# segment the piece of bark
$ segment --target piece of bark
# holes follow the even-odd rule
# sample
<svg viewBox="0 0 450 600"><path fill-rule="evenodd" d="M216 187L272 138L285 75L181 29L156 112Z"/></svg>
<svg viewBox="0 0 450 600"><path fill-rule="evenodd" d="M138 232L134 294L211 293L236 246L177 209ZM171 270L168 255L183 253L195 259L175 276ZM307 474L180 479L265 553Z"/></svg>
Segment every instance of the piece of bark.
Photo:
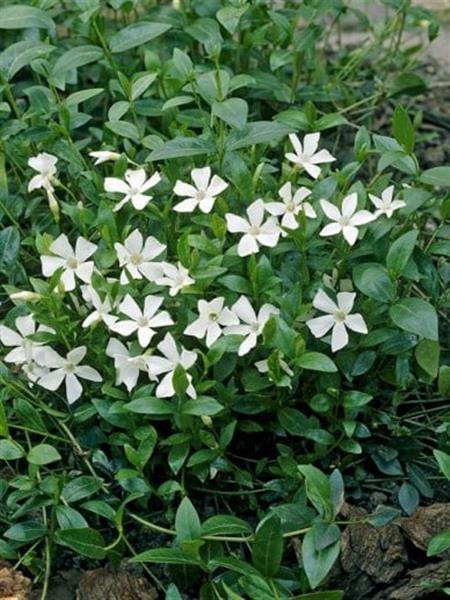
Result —
<svg viewBox="0 0 450 600"><path fill-rule="evenodd" d="M124 570L116 572L113 572L105 568L101 568L92 571L88 571L84 573L80 581L77 591L76 600L155 600L159 597L156 590L145 578L137 576Z"/></svg>
<svg viewBox="0 0 450 600"><path fill-rule="evenodd" d="M443 582L447 575L449 565L447 560L437 563L431 563L421 567L407 571L403 574L400 580L376 593L370 600L436 600L448 598L445 594L441 594L436 590Z"/></svg>
<svg viewBox="0 0 450 600"><path fill-rule="evenodd" d="M30 595L31 581L20 572L14 570L10 564L4 561L0 561L0 600L30 600Z"/></svg>
<svg viewBox="0 0 450 600"><path fill-rule="evenodd" d="M431 538L437 534L446 531L450 531L450 503L437 503L430 506L418 508L416 512L411 516L400 520L400 526L404 536L408 539L418 548L422 550L426 549Z"/></svg>
<svg viewBox="0 0 450 600"><path fill-rule="evenodd" d="M393 524L389 524L378 528L366 523L356 523L348 526L343 532L341 539L341 552L337 569L332 572L331 582L344 589L349 598L372 598L373 591L380 586L390 584L401 574L404 569L408 559L404 541L398 526ZM363 520L369 514L363 509L344 503L340 514L347 520Z"/></svg>

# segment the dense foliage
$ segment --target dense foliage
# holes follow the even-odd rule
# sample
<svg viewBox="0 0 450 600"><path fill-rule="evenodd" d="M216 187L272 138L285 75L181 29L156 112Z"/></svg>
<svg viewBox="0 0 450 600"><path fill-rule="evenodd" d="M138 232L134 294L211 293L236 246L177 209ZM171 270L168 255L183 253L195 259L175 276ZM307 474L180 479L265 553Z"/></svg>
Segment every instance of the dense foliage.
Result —
<svg viewBox="0 0 450 600"><path fill-rule="evenodd" d="M387 18L378 23L343 0L265 1L182 0L170 3L133 0L42 0L24 5L0 0L0 242L1 304L0 481L1 557L18 562L32 573L45 598L50 576L77 555L117 565L124 558L140 563L167 598L238 599L309 598L333 600L343 597L340 591L307 592L327 588L326 578L339 555L343 501L362 502L376 483L389 494L389 506L379 506L367 519L377 527L429 501L450 475L450 442L445 400L450 394L448 319L450 175L450 166L421 167L421 150L430 136L423 131L413 96L426 90L426 81L416 72L415 49L402 47L404 29L426 28L431 40L438 34L432 14L403 0L382 0ZM341 26L349 21L367 33L367 40L353 49L340 44ZM450 546L446 532L429 552L438 553ZM383 131L372 130L380 112L390 115Z"/></svg>

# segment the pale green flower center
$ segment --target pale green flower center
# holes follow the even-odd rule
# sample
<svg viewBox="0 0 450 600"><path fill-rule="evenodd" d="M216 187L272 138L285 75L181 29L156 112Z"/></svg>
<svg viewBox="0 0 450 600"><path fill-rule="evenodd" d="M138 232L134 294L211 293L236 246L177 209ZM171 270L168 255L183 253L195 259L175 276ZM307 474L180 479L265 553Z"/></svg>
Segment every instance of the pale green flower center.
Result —
<svg viewBox="0 0 450 600"><path fill-rule="evenodd" d="M256 236L260 234L260 229L258 226L254 225L253 225L251 226L250 227L248 233L253 236Z"/></svg>
<svg viewBox="0 0 450 600"><path fill-rule="evenodd" d="M196 194L196 199L199 201L201 201L205 199L206 197L206 192L203 190L198 190Z"/></svg>
<svg viewBox="0 0 450 600"><path fill-rule="evenodd" d="M74 373L75 369L75 365L71 362L70 361L66 361L63 368L66 374L70 374Z"/></svg>
<svg viewBox="0 0 450 600"><path fill-rule="evenodd" d="M142 256L140 254L136 253L135 253L130 256L130 261L133 265L137 265L141 264L142 260Z"/></svg>
<svg viewBox="0 0 450 600"><path fill-rule="evenodd" d="M345 312L345 311L339 309L335 311L334 316L335 321L342 323L345 322L347 315Z"/></svg>
<svg viewBox="0 0 450 600"><path fill-rule="evenodd" d="M296 207L294 203L292 202L291 202L287 204L287 211L290 212L294 212Z"/></svg>
<svg viewBox="0 0 450 600"><path fill-rule="evenodd" d="M67 261L67 266L71 269L76 269L78 266L78 262L76 258L69 258Z"/></svg>
<svg viewBox="0 0 450 600"><path fill-rule="evenodd" d="M136 322L139 327L148 327L149 325L149 320L147 317L143 316L141 317L139 317Z"/></svg>
<svg viewBox="0 0 450 600"><path fill-rule="evenodd" d="M219 317L220 316L217 313L213 312L210 313L209 314L209 320L213 321L217 321Z"/></svg>

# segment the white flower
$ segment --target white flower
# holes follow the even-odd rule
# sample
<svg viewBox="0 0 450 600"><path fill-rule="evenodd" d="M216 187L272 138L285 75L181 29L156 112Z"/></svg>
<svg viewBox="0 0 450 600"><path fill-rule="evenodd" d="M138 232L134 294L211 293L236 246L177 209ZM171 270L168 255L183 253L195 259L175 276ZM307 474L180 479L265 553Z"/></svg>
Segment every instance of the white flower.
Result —
<svg viewBox="0 0 450 600"><path fill-rule="evenodd" d="M103 321L109 328L117 319L117 317L110 314L113 307L111 301L107 295L102 302L102 300L96 290L90 285L84 285L81 289L84 300L89 304L93 306L95 310L89 315L85 319L82 324L83 329L91 325Z"/></svg>
<svg viewBox="0 0 450 600"><path fill-rule="evenodd" d="M36 330L36 324L33 315L28 315L15 318L15 326L17 331L0 324L0 342L5 346L14 348L2 359L6 362L18 364L26 363L35 360L37 356L42 350L43 343L34 341L28 338L36 333L54 333L54 330L41 324Z"/></svg>
<svg viewBox="0 0 450 600"><path fill-rule="evenodd" d="M41 366L37 363L32 360L28 361L21 366L22 370L30 381L29 386L32 387L32 384L36 382L40 378L49 373L49 369Z"/></svg>
<svg viewBox="0 0 450 600"><path fill-rule="evenodd" d="M265 374L269 372L269 367L267 359L255 362L255 367L261 374ZM280 367L288 376L292 377L295 373L290 368L287 362L280 357L279 362Z"/></svg>
<svg viewBox="0 0 450 600"><path fill-rule="evenodd" d="M193 322L184 330L184 334L201 339L206 336L206 344L209 348L223 333L222 326L229 326L239 324L239 319L232 311L224 306L224 297L218 297L211 301L199 300L197 304L199 318Z"/></svg>
<svg viewBox="0 0 450 600"><path fill-rule="evenodd" d="M59 269L64 268L60 279L65 291L71 291L75 289L75 277L77 277L86 283L90 283L94 267L94 261L86 261L97 250L97 246L82 237L78 237L74 251L65 234L62 234L53 241L49 248L55 256L50 256L46 255L41 257L42 271L44 276L49 277Z"/></svg>
<svg viewBox="0 0 450 600"><path fill-rule="evenodd" d="M96 382L101 382L102 378L98 371L89 366L79 364L85 356L87 351L86 346L81 346L70 351L65 358L61 356L51 348L47 347L38 355L37 360L39 365L52 369L48 374L44 375L38 379L38 384L48 390L55 391L65 380L66 396L69 404L74 402L82 395L82 387L78 379L80 378Z"/></svg>
<svg viewBox="0 0 450 600"><path fill-rule="evenodd" d="M116 161L121 157L120 153L104 150L102 151L93 151L89 153L89 156L95 159L94 165L99 165L105 162L110 161Z"/></svg>
<svg viewBox="0 0 450 600"><path fill-rule="evenodd" d="M134 170L128 169L125 173L125 182L122 179L109 177L105 179L104 186L105 191L110 192L115 192L124 194L123 199L114 206L113 211L117 211L130 201L137 210L143 210L152 198L144 193L162 181L160 175L157 171L147 180L145 170L141 169Z"/></svg>
<svg viewBox="0 0 450 600"><path fill-rule="evenodd" d="M124 244L116 243L114 245L120 265L123 269L120 279L121 284L129 283L127 275L134 279L142 279L143 276L150 281L154 281L158 277L162 277L162 270L159 263L151 261L165 250L166 246L162 244L153 236L149 236L144 242L142 234L136 228L126 239Z"/></svg>
<svg viewBox="0 0 450 600"><path fill-rule="evenodd" d="M157 361L154 361L153 370L150 370L148 363L151 356L145 353L138 355L131 355L126 346L116 339L113 338L109 340L106 350L106 355L114 359L116 374L116 384L119 385L123 383L129 392L136 386L140 372L146 372L151 380L157 381L156 375L162 372L157 369Z"/></svg>
<svg viewBox="0 0 450 600"><path fill-rule="evenodd" d="M395 186L391 185L384 190L381 194L381 199L369 193L369 198L376 208L377 209L374 214L374 217L377 218L383 214L385 214L387 218L391 218L394 212L394 211L406 206L405 202L401 200L393 200L394 187Z"/></svg>
<svg viewBox="0 0 450 600"><path fill-rule="evenodd" d="M169 286L169 295L174 296L180 292L184 288L196 282L189 276L188 268L187 270L179 261L177 266L164 262L160 263L162 271L162 276L156 278L155 281L156 285Z"/></svg>
<svg viewBox="0 0 450 600"><path fill-rule="evenodd" d="M293 196L291 183L287 182L279 189L279 195L284 202L270 202L266 203L265 208L270 214L278 217L282 216L281 225L287 229L297 229L299 225L296 217L302 210L308 218L316 218L317 215L312 205L308 202L303 201L311 194L311 191L304 187L300 187Z"/></svg>
<svg viewBox="0 0 450 600"><path fill-rule="evenodd" d="M228 231L232 233L244 233L238 245L238 255L242 257L259 252L259 246L275 247L278 242L281 230L275 217L269 217L263 224L265 206L262 199L258 199L246 209L248 220L236 215L229 213L225 214Z"/></svg>
<svg viewBox="0 0 450 600"><path fill-rule="evenodd" d="M294 149L295 153L290 152L285 155L288 160L304 168L312 178L317 179L321 172L321 168L317 166L319 164L332 162L336 160L326 149L316 152L317 150L320 138L320 133L306 134L303 140L303 146L296 134L290 134L289 138Z"/></svg>
<svg viewBox="0 0 450 600"><path fill-rule="evenodd" d="M265 326L271 316L279 314L279 310L270 304L263 304L257 315L246 296L241 296L232 307L232 310L242 323L238 325L232 325L226 328L224 334L233 334L246 336L244 340L240 345L238 352L238 356L243 356L256 346L258 336L262 333Z"/></svg>
<svg viewBox="0 0 450 600"><path fill-rule="evenodd" d="M58 159L53 155L46 153L42 153L29 159L28 164L33 170L37 171L38 175L35 175L30 181L28 187L29 192L43 187L47 192L53 192L54 188L52 182L53 178L57 172L56 165Z"/></svg>
<svg viewBox="0 0 450 600"><path fill-rule="evenodd" d="M152 295L147 296L144 300L144 307L143 311L128 293L119 306L119 311L129 317L129 320L123 320L112 323L110 327L113 331L122 335L128 336L137 331L139 344L144 348L148 346L151 340L156 333L155 328L167 326L174 324L173 320L167 311L163 311L157 312L164 299L160 297Z"/></svg>
<svg viewBox="0 0 450 600"><path fill-rule="evenodd" d="M350 314L357 294L348 292L341 292L337 294L337 304L331 300L326 293L319 289L313 301L313 307L328 314L324 316L319 317L308 320L306 324L312 333L316 338L320 338L326 335L332 327L331 347L333 352L339 350L348 344L348 336L346 327L353 331L367 335L367 327L361 313Z"/></svg>
<svg viewBox="0 0 450 600"><path fill-rule="evenodd" d="M175 390L173 384L173 379L176 367L180 365L186 370L190 368L195 362L197 358L196 352L187 350L183 348L179 351L172 335L169 332L158 345L157 348L164 357L156 356L151 356L148 360L148 367L150 372L166 373L160 382L156 390L156 396L159 398L171 397L175 395ZM196 399L196 392L192 384L192 376L187 373L186 375L189 383L186 392L191 398Z"/></svg>
<svg viewBox="0 0 450 600"><path fill-rule="evenodd" d="M209 213L212 209L217 196L221 193L228 187L228 183L215 174L211 180L211 171L210 167L196 168L191 171L191 178L196 186L177 180L173 192L178 196L187 198L172 208L178 212L191 212L197 207L204 213Z"/></svg>
<svg viewBox="0 0 450 600"><path fill-rule="evenodd" d="M38 302L42 297L42 295L36 292L26 290L14 292L9 295L9 298L14 301L34 302Z"/></svg>
<svg viewBox="0 0 450 600"><path fill-rule="evenodd" d="M357 193L352 193L345 197L342 203L342 213L336 206L325 200L320 200L321 206L323 211L328 218L334 222L327 225L320 231L320 236L331 236L336 235L342 232L343 236L350 245L354 245L358 236L358 231L357 227L364 225L374 220L374 215L366 210L362 210L355 212L357 207Z"/></svg>

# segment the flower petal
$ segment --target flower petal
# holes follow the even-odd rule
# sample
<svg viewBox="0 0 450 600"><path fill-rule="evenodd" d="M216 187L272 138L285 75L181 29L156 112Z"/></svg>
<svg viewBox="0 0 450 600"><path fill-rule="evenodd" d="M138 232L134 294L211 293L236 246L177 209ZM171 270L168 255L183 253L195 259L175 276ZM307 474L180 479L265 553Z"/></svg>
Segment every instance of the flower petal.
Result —
<svg viewBox="0 0 450 600"><path fill-rule="evenodd" d="M77 378L74 374L67 374L65 383L66 387L66 395L68 403L71 404L77 400L81 395L83 390L82 386Z"/></svg>
<svg viewBox="0 0 450 600"><path fill-rule="evenodd" d="M324 149L311 156L310 159L311 163L315 164L319 164L332 162L336 160L337 159L333 156L331 154L328 150Z"/></svg>
<svg viewBox="0 0 450 600"><path fill-rule="evenodd" d="M346 217L351 217L354 213L357 207L357 199L358 201L357 193L351 193L345 197L342 203L342 215Z"/></svg>
<svg viewBox="0 0 450 600"><path fill-rule="evenodd" d="M315 318L314 318L307 321L306 324L311 332L316 338L320 338L327 334L327 333L333 326L335 322L331 315L327 315Z"/></svg>
<svg viewBox="0 0 450 600"><path fill-rule="evenodd" d="M254 254L259 252L259 247L257 242L254 237L248 234L244 234L239 243L237 251L239 256L244 257L249 255Z"/></svg>
<svg viewBox="0 0 450 600"><path fill-rule="evenodd" d="M317 133L313 133L305 135L303 141L303 150L306 155L310 157L316 152L319 143L320 137L320 132L315 132Z"/></svg>
<svg viewBox="0 0 450 600"><path fill-rule="evenodd" d="M198 200L194 198L191 197L184 200L173 206L173 210L177 212L185 213L192 212L194 211L198 204Z"/></svg>
<svg viewBox="0 0 450 600"><path fill-rule="evenodd" d="M49 248L52 253L62 257L66 259L72 258L75 256L74 251L66 235L62 234L57 238L50 244Z"/></svg>
<svg viewBox="0 0 450 600"><path fill-rule="evenodd" d="M324 213L329 219L333 221L337 221L341 218L341 214L338 208L333 204L326 200L322 199L321 198L320 203L321 207Z"/></svg>
<svg viewBox="0 0 450 600"><path fill-rule="evenodd" d="M101 382L103 379L99 372L95 369L87 365L83 365L76 367L75 372L76 376L80 377L87 380L95 382Z"/></svg>
<svg viewBox="0 0 450 600"><path fill-rule="evenodd" d="M63 369L58 369L44 375L38 380L38 384L45 388L49 390L54 391L60 386L65 377L65 373L64 373Z"/></svg>
<svg viewBox="0 0 450 600"><path fill-rule="evenodd" d="M352 246L354 245L358 237L358 230L356 227L350 226L343 226L342 231L343 235L347 242Z"/></svg>
<svg viewBox="0 0 450 600"><path fill-rule="evenodd" d="M78 237L75 248L75 253L76 259L80 262L85 262L88 258L94 254L98 247L94 244L87 240L83 237Z"/></svg>
<svg viewBox="0 0 450 600"><path fill-rule="evenodd" d="M331 338L332 346L332 352L335 352L346 346L348 343L348 336L344 323L335 323L332 332L332 340Z"/></svg>
<svg viewBox="0 0 450 600"><path fill-rule="evenodd" d="M202 168L194 168L191 172L191 177L195 185L198 190L205 191L208 187L211 176L211 170L209 166Z"/></svg>
<svg viewBox="0 0 450 600"><path fill-rule="evenodd" d="M312 303L314 308L323 312L333 314L338 308L335 302L331 300L327 294L322 290L318 290L314 298Z"/></svg>
<svg viewBox="0 0 450 600"><path fill-rule="evenodd" d="M337 294L337 304L340 310L344 311L346 314L350 313L353 307L355 298L357 293L349 292L341 292Z"/></svg>
<svg viewBox="0 0 450 600"><path fill-rule="evenodd" d="M368 332L367 326L361 314L357 313L350 315L348 315L345 321L345 325L350 329L358 333L367 334Z"/></svg>
<svg viewBox="0 0 450 600"><path fill-rule="evenodd" d="M227 213L225 216L227 223L227 228L229 232L234 233L243 233L247 232L249 228L249 224L246 220L239 216L235 215L231 213Z"/></svg>
<svg viewBox="0 0 450 600"><path fill-rule="evenodd" d="M249 222L253 225L258 227L262 224L264 216L264 203L262 199L258 199L249 206L246 211L249 218Z"/></svg>
<svg viewBox="0 0 450 600"><path fill-rule="evenodd" d="M319 234L322 237L333 236L338 234L342 231L342 227L339 223L335 222L329 224L322 228L322 229Z"/></svg>

